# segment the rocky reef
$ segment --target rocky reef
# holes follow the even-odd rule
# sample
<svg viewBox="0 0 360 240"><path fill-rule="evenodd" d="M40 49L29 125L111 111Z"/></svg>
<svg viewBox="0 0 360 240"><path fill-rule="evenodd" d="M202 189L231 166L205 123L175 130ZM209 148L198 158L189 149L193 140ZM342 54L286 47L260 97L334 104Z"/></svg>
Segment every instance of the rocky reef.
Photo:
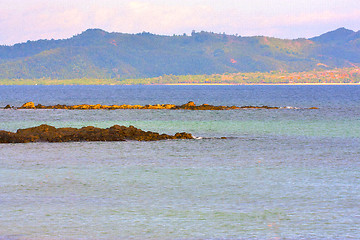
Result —
<svg viewBox="0 0 360 240"><path fill-rule="evenodd" d="M182 105L167 104L145 105L144 106L140 105L103 105L99 104L93 105L86 104L74 105L59 105L61 104L46 106L39 104L36 105L32 102L28 102L24 104L20 107L11 107L10 105L6 105L3 109L9 109L13 108L18 109L57 109L80 110L103 109L109 110L124 109L158 109L181 110L223 110L246 109L281 109L285 107L254 106L244 106L240 107L236 106L216 106L207 104L203 104L198 106L193 102L191 101L187 103ZM309 109L317 109L315 106Z"/></svg>
<svg viewBox="0 0 360 240"><path fill-rule="evenodd" d="M168 104L144 105L103 105L99 104L93 105L86 104L76 105L62 105L58 104L58 105L45 106L40 104L36 105L32 102L28 102L24 104L17 109L62 109L77 110L100 109L114 110L117 109L167 109L178 110L182 109L189 110L220 110L239 109L239 107L233 106L230 107L226 106L216 106L205 104L197 106L194 102L191 101L186 104L180 105ZM4 108L9 108L10 106L8 105Z"/></svg>
<svg viewBox="0 0 360 240"><path fill-rule="evenodd" d="M171 139L193 139L194 137L189 133L184 132L173 135L161 134L154 132L144 131L133 126L126 127L124 126L115 125L109 128L104 129L91 126L84 127L79 129L77 128L55 128L55 127L43 124L39 126L25 129L18 129L16 133L5 131L0 131L0 143L17 143L40 142L68 142L91 141L124 141L128 140L145 141L153 141Z"/></svg>

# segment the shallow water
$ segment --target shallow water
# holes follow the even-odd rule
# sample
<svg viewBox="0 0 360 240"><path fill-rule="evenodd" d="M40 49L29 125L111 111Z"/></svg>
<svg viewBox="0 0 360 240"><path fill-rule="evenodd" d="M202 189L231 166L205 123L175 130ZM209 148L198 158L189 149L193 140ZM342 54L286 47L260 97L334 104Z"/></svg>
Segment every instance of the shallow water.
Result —
<svg viewBox="0 0 360 240"><path fill-rule="evenodd" d="M360 223L360 100L360 88L356 86L117 86L75 86L65 87L24 86L20 87L0 87L0 106L8 104L18 106L30 100L43 104L76 104L80 103L127 104L171 103L180 104L193 100L200 104L289 106L301 108L319 106L319 110L300 109L209 111L129 110L104 111L100 110L81 111L53 110L0 110L0 129L12 131L45 123L59 127L66 126L79 127L89 125L108 127L115 124L133 125L142 129L167 133L187 131L203 139L145 142L38 143L0 145L0 204L1 208L0 239L358 239ZM222 135L229 138L219 140Z"/></svg>

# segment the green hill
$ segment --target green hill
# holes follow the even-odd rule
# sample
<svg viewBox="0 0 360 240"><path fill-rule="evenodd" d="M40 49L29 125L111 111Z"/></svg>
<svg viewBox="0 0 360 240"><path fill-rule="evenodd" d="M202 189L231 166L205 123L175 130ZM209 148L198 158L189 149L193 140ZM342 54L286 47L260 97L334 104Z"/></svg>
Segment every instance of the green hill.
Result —
<svg viewBox="0 0 360 240"><path fill-rule="evenodd" d="M111 33L98 29L90 29L69 39L29 41L11 46L0 46L0 79L37 79L41 78L62 79L94 78L99 79L121 79L155 77L165 75L212 74L219 73L286 71L290 72L339 67L351 67L355 65L360 65L360 33L342 28L314 38L308 39L287 40L260 36L254 37L244 37L206 32L193 32L190 37L186 35L174 36L161 36L148 33L134 34Z"/></svg>

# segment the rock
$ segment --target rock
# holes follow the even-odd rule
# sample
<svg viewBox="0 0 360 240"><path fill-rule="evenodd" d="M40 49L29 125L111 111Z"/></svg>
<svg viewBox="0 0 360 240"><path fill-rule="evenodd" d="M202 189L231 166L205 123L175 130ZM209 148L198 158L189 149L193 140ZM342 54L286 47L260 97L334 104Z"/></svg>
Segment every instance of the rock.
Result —
<svg viewBox="0 0 360 240"><path fill-rule="evenodd" d="M79 129L75 128L57 128L44 124L39 126L25 129L20 129L15 133L4 131L0 131L0 143L16 143L39 142L62 142L85 141L123 141L127 140L148 141L153 141L171 139L193 139L193 136L189 133L177 133L174 135L161 134L148 131L146 132L133 126L126 127L124 126L115 125L109 128L104 129L91 126L84 127Z"/></svg>
<svg viewBox="0 0 360 240"><path fill-rule="evenodd" d="M280 109L280 107L276 107L262 106L243 106L239 108L244 109Z"/></svg>
<svg viewBox="0 0 360 240"><path fill-rule="evenodd" d="M34 107L37 109L44 109L46 107L40 104L38 104Z"/></svg>
<svg viewBox="0 0 360 240"><path fill-rule="evenodd" d="M244 106L240 107L234 106L216 106L207 104L203 104L198 106L192 101L182 105L165 104L145 105L146 106L138 105L110 105L112 106L98 104L94 105L83 104L79 105L60 105L60 104L49 106L44 106L40 104L35 106L33 102L29 102L22 105L19 109L59 109L82 110L104 109L108 110L127 109L158 109L181 110L223 110L246 109L280 109L280 107L262 106ZM313 107L311 109L317 109L319 108ZM281 108L284 109L286 108Z"/></svg>
<svg viewBox="0 0 360 240"><path fill-rule="evenodd" d="M6 109L10 109L13 108L9 105L7 105L3 108Z"/></svg>
<svg viewBox="0 0 360 240"><path fill-rule="evenodd" d="M18 142L16 140L15 133L4 131L0 130L0 143L14 143Z"/></svg>
<svg viewBox="0 0 360 240"><path fill-rule="evenodd" d="M93 109L101 109L102 105L100 104L95 104L97 105L93 105L92 108Z"/></svg>
<svg viewBox="0 0 360 240"><path fill-rule="evenodd" d="M164 109L172 109L176 108L176 105L172 104L165 104L163 105Z"/></svg>
<svg viewBox="0 0 360 240"><path fill-rule="evenodd" d="M176 106L176 109L181 109L190 110L194 110L196 106L194 102L192 101L191 101L187 103L179 106Z"/></svg>
<svg viewBox="0 0 360 240"><path fill-rule="evenodd" d="M194 137L189 133L183 132L181 133L176 133L175 136L176 139L191 139Z"/></svg>
<svg viewBox="0 0 360 240"><path fill-rule="evenodd" d="M35 109L35 104L32 102L28 102L24 104L19 108L22 109Z"/></svg>
<svg viewBox="0 0 360 240"><path fill-rule="evenodd" d="M187 102L189 103L182 105L185 107L194 107L197 105L192 101Z"/></svg>

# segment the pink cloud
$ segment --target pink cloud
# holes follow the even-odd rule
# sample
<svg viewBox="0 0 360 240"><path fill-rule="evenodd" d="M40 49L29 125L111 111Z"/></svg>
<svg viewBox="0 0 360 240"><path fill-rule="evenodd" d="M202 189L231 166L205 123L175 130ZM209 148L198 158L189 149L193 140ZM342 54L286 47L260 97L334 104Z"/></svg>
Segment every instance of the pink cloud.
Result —
<svg viewBox="0 0 360 240"><path fill-rule="evenodd" d="M2 4L0 11L0 44L6 44L42 38L66 38L79 33L89 28L101 28L107 31L125 32L132 33L147 31L158 34L175 34L190 33L193 29L198 31L202 30L244 35L267 35L281 37L292 37L313 36L318 33L322 33L335 27L347 27L346 23L352 23L351 27L360 27L360 10L353 8L352 10L327 8L321 11L315 8L305 11L293 9L278 11L271 11L265 6L258 5L265 2L257 0L250 4L246 1L227 0L222 5L215 1L202 1L198 0L190 1L170 1L166 2L155 0L150 1L134 0L115 1L109 0L79 0L75 1L65 0L55 0L51 1L39 0L32 0L30 4L20 0L12 0L12 4ZM287 2L286 8L296 6ZM344 0L349 4L352 0ZM276 10L275 6L271 7Z"/></svg>
<svg viewBox="0 0 360 240"><path fill-rule="evenodd" d="M354 21L360 21L360 10L353 10L352 12L342 13L330 11L326 11L313 13L308 13L296 15L279 16L273 17L270 19L262 19L263 26L268 26L295 25L309 24L320 23L339 22L351 20Z"/></svg>

